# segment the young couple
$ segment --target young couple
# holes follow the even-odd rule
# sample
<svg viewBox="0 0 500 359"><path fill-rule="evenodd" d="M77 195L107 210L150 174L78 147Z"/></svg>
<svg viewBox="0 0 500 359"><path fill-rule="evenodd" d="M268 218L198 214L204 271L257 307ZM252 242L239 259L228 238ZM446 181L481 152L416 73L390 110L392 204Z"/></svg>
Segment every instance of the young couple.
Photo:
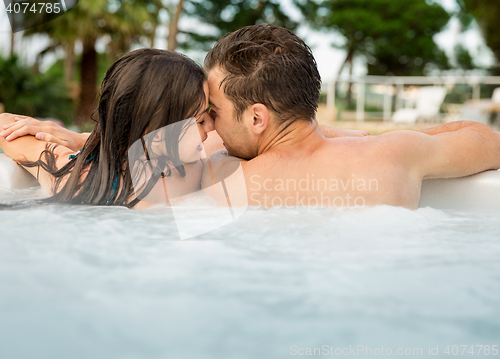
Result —
<svg viewBox="0 0 500 359"><path fill-rule="evenodd" d="M460 177L500 167L500 134L477 122L454 122L423 131L396 131L377 136L367 136L366 132L346 131L325 127L320 129L315 120L321 81L312 53L304 42L288 30L272 25L257 25L243 28L220 39L206 57L204 70L187 58L174 52L151 49L138 50L125 55L110 67L102 84L95 127L90 135L73 133L29 118L7 114L0 115L0 124L5 129L0 135L0 147L12 158L29 170L56 201L102 205L123 205L136 208L147 206L151 195L164 196L166 201L204 188L210 196L210 188L223 180L225 190L239 188L241 178L231 175L241 168L246 188L233 196L232 205L244 204L263 206L321 205L331 207L386 204L411 208L417 208L423 179ZM203 160L205 150L211 161ZM55 148L49 142L60 143Z"/></svg>

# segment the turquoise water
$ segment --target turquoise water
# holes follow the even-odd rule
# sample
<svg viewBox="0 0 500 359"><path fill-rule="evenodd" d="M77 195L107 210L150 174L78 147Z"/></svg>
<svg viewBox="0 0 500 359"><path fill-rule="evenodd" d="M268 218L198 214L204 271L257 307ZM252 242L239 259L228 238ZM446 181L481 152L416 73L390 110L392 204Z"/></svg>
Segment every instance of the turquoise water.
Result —
<svg viewBox="0 0 500 359"><path fill-rule="evenodd" d="M414 211L386 206L346 211L294 209L250 209L236 221L215 231L190 240L179 241L170 208L158 208L140 212L121 208L48 206L0 212L0 358L286 358L299 356L299 349L330 347L334 349L360 345L393 350L393 355L398 348L423 348L421 357L429 357L428 350L437 346L440 358L448 345L500 345L500 213L445 212L429 208ZM206 219L200 217L192 226L203 226ZM4 198L21 197L24 193L16 193ZM374 357L361 352L356 357Z"/></svg>

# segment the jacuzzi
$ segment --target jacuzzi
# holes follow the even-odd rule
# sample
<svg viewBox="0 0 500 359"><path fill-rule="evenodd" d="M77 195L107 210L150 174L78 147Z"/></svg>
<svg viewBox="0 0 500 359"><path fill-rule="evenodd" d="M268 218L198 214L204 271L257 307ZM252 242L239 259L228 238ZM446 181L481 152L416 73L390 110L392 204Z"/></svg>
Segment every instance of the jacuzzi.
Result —
<svg viewBox="0 0 500 359"><path fill-rule="evenodd" d="M386 206L342 210L297 208L249 209L235 221L214 231L183 241L179 240L171 208L161 206L139 211L118 207L47 205L0 211L0 358L30 359L193 358L272 358L309 357L308 353L326 357L354 356L364 358L380 356L436 358L455 357L464 350L469 357L491 358L500 345L500 241L499 172L492 171L462 179L425 181L422 191L421 208L415 210ZM13 187L0 189L0 201L44 196L21 172L8 174ZM204 227L209 219L200 215L192 226Z"/></svg>

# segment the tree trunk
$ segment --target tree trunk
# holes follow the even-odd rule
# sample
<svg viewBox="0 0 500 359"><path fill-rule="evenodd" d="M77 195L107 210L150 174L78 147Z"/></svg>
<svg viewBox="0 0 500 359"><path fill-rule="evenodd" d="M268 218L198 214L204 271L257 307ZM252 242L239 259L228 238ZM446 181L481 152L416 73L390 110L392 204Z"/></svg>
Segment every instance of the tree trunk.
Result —
<svg viewBox="0 0 500 359"><path fill-rule="evenodd" d="M65 84L69 87L73 81L74 75L75 58L74 47L74 43L72 42L68 42L64 48L65 53L64 64L64 76Z"/></svg>
<svg viewBox="0 0 500 359"><path fill-rule="evenodd" d="M91 120L90 116L93 112L97 95L97 53L95 49L95 38L92 36L84 39L83 42L83 48L82 57L80 65L80 85L79 98L77 110L75 117L75 124L80 125L85 123Z"/></svg>
<svg viewBox="0 0 500 359"><path fill-rule="evenodd" d="M349 48L345 59L338 73L337 77L336 86L338 86L340 82L339 82L341 75L342 71L349 62L350 68L350 75L348 85L348 90L345 98L346 102L346 106L350 105L352 101L351 84L352 73L353 59L354 51L350 49Z"/></svg>
<svg viewBox="0 0 500 359"><path fill-rule="evenodd" d="M349 64L349 69L350 67L349 74L349 84L347 96L346 100L347 104L348 105L345 106L350 107L352 103L352 85L353 63L353 53L349 53L348 56L347 61Z"/></svg>
<svg viewBox="0 0 500 359"><path fill-rule="evenodd" d="M12 14L11 19L11 27L12 25L11 35L10 42L11 40L10 47L10 57L12 58L14 54L15 40L15 34L14 29L15 31L15 18L14 14Z"/></svg>
<svg viewBox="0 0 500 359"><path fill-rule="evenodd" d="M70 42L66 44L64 49L65 53L63 68L64 70L64 78L65 84L68 90L69 90L70 96L76 104L78 97L78 90L77 85L74 80L75 62L74 42Z"/></svg>
<svg viewBox="0 0 500 359"><path fill-rule="evenodd" d="M337 77L337 81L336 81L338 84L342 71L349 60L350 56L350 54L348 53L339 71Z"/></svg>
<svg viewBox="0 0 500 359"><path fill-rule="evenodd" d="M167 40L167 50L174 51L177 47L178 22L179 22L180 16L183 10L183 4L184 0L179 0L176 9L174 16L171 19L169 23L169 32Z"/></svg>
<svg viewBox="0 0 500 359"><path fill-rule="evenodd" d="M155 48L157 28L157 25L153 25L153 28L151 36L151 41L150 46L151 48Z"/></svg>

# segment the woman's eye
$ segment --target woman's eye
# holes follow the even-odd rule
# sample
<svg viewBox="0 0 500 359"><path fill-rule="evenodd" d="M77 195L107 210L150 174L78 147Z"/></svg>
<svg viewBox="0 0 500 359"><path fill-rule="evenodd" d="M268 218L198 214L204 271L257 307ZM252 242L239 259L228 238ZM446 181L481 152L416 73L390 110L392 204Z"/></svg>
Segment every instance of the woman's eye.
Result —
<svg viewBox="0 0 500 359"><path fill-rule="evenodd" d="M203 121L198 122L198 125L203 125L205 122L205 120L201 120Z"/></svg>

